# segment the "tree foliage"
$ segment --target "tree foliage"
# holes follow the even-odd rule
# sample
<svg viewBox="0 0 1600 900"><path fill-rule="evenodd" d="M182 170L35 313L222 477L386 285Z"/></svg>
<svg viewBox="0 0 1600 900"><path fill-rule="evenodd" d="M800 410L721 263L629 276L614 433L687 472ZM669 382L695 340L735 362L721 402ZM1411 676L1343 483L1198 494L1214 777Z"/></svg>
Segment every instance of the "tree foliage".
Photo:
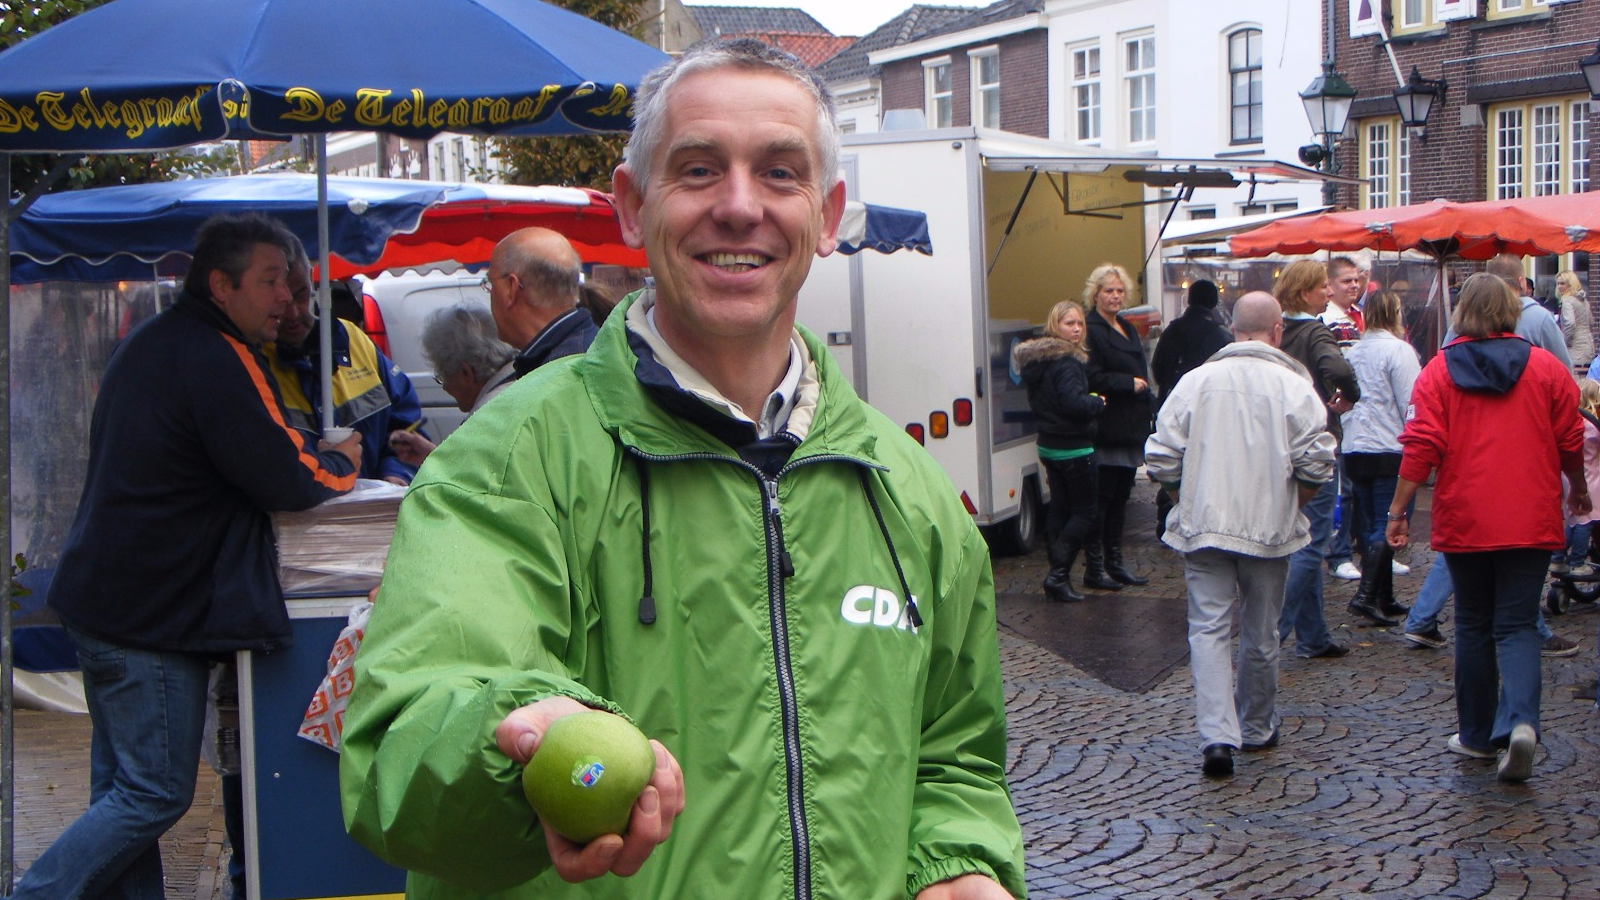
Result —
<svg viewBox="0 0 1600 900"><path fill-rule="evenodd" d="M237 167L237 153L225 144L179 151L142 154L85 154L69 169L66 178L67 185L74 189L117 184L143 183L226 173ZM98 0L0 0L0 51L105 2ZM59 157L49 154L18 154L9 156L13 190L29 190L50 172Z"/></svg>
<svg viewBox="0 0 1600 900"><path fill-rule="evenodd" d="M626 138L624 134L539 138L494 138L491 144L493 151L506 170L507 180L517 184L545 184L586 187L607 191L611 190L611 172L620 160ZM555 4L585 16L609 27L635 35L643 11L639 0L550 0Z"/></svg>

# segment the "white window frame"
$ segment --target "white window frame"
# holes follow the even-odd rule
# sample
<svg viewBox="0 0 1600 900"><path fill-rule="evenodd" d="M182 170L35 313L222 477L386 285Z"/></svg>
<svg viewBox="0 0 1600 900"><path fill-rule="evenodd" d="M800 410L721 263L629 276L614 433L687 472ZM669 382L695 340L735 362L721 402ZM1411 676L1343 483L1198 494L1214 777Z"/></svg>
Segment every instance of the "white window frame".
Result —
<svg viewBox="0 0 1600 900"><path fill-rule="evenodd" d="M1262 46L1263 30L1252 25L1234 30L1226 36L1228 69L1229 125L1230 145L1257 144L1264 142L1264 99ZM1237 66L1234 56L1235 41L1243 37L1245 58L1243 66ZM1239 78L1242 74L1248 77L1246 103L1241 106L1238 101ZM1245 111L1247 133L1240 136L1238 117L1241 109ZM1253 66L1250 59L1250 48L1253 42L1256 52Z"/></svg>
<svg viewBox="0 0 1600 900"><path fill-rule="evenodd" d="M1567 193L1588 189L1589 182L1587 168L1589 142L1588 101L1580 95L1567 95L1501 103L1490 106L1487 117L1488 194L1493 200Z"/></svg>
<svg viewBox="0 0 1600 900"><path fill-rule="evenodd" d="M923 61L924 79L925 112L930 127L935 128L951 127L954 123L953 114L953 74L951 57L945 56ZM942 69L947 82L942 91L938 90L938 73Z"/></svg>
<svg viewBox="0 0 1600 900"><path fill-rule="evenodd" d="M1591 110L1590 101L1586 100L1569 101L1566 145L1570 149L1566 182L1566 193L1583 193L1590 190L1591 181L1589 173L1590 132L1589 125Z"/></svg>
<svg viewBox="0 0 1600 900"><path fill-rule="evenodd" d="M974 126L997 129L1001 128L1001 64L998 45L968 51L969 63L969 83L971 87L971 121ZM983 64L992 60L994 79L991 84L983 79ZM988 121L992 116L993 122Z"/></svg>
<svg viewBox="0 0 1600 900"><path fill-rule="evenodd" d="M1529 171L1529 188L1532 196L1547 196L1561 193L1563 184L1563 147L1566 137L1562 112L1563 103L1535 103L1531 108L1530 137L1531 163Z"/></svg>
<svg viewBox="0 0 1600 900"><path fill-rule="evenodd" d="M1383 208L1407 205L1411 200L1410 132L1397 117L1363 119L1359 122L1357 133L1360 139L1360 171L1367 184L1361 195L1361 205L1363 209Z"/></svg>
<svg viewBox="0 0 1600 900"><path fill-rule="evenodd" d="M1396 26L1396 31L1423 28L1431 24L1430 18L1431 5L1427 0L1395 0L1396 12ZM1412 8L1414 4L1416 17L1411 19Z"/></svg>
<svg viewBox="0 0 1600 900"><path fill-rule="evenodd" d="M1157 78L1155 36L1152 31L1119 36L1119 61L1123 69L1122 73L1126 134L1128 143L1135 146L1153 144L1157 139Z"/></svg>
<svg viewBox="0 0 1600 900"><path fill-rule="evenodd" d="M1068 92L1074 141L1081 144L1099 145L1102 139L1103 87L1103 52L1099 42L1068 46ZM1081 53L1083 64L1080 74L1079 59ZM1091 127L1086 134L1086 120Z"/></svg>

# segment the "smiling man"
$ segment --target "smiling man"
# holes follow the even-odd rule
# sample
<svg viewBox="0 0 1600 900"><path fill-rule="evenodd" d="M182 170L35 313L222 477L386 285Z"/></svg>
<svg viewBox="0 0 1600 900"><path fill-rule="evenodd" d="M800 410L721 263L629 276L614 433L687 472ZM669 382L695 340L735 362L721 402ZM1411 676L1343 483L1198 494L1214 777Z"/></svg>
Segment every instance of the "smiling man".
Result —
<svg viewBox="0 0 1600 900"><path fill-rule="evenodd" d="M342 795L350 833L410 874L408 891L437 898L841 897L995 900L1023 895L1021 834L1004 779L1005 729L988 550L948 480L917 443L858 398L815 336L794 328L796 296L814 257L832 253L844 198L831 96L796 59L752 40L703 44L647 78L635 103L636 129L614 178L624 236L650 258L655 285L624 300L584 356L555 361L516 382L437 450L404 502L379 601L362 647L341 757ZM519 774L553 720L588 708L628 716L653 740L658 765L624 832L577 845L539 823L520 790Z"/></svg>
<svg viewBox="0 0 1600 900"><path fill-rule="evenodd" d="M89 807L24 874L13 897L164 897L159 837L187 811L194 793L211 663L241 649L271 650L290 640L269 510L304 510L353 488L360 449L355 436L334 448L296 431L287 423L258 346L276 338L290 301L286 250L293 237L269 219L252 217L210 219L202 228L184 288L174 305L139 326L117 347L104 374L91 421L87 480L48 598L78 651L94 737L91 750L92 796Z"/></svg>

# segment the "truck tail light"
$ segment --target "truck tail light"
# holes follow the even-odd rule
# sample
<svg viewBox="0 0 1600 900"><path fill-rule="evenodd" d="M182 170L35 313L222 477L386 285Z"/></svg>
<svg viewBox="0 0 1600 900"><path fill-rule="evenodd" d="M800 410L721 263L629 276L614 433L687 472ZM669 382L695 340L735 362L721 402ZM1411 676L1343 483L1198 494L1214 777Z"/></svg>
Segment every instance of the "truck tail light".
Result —
<svg viewBox="0 0 1600 900"><path fill-rule="evenodd" d="M930 413L929 422L929 430L932 437L936 439L948 438L949 430L949 415L941 410Z"/></svg>
<svg viewBox="0 0 1600 900"><path fill-rule="evenodd" d="M924 429L923 425L919 423L912 423L907 425L905 429L908 434L921 445L926 444Z"/></svg>
<svg viewBox="0 0 1600 900"><path fill-rule="evenodd" d="M363 329L382 353L386 356L392 356L381 309L375 299L370 295L363 294Z"/></svg>
<svg viewBox="0 0 1600 900"><path fill-rule="evenodd" d="M953 402L953 412L955 424L959 426L970 426L973 422L973 404L970 399L958 398Z"/></svg>
<svg viewBox="0 0 1600 900"><path fill-rule="evenodd" d="M976 515L977 511L976 507L969 496L966 491L962 491L960 495L961 502L970 515Z"/></svg>

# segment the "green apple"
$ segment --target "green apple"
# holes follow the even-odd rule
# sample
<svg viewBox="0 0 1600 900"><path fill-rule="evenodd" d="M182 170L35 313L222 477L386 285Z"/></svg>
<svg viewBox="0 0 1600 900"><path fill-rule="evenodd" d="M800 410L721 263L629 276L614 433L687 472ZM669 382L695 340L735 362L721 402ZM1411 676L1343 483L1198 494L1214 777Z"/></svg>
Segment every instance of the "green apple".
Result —
<svg viewBox="0 0 1600 900"><path fill-rule="evenodd" d="M594 711L563 716L551 725L523 771L522 786L527 798L539 818L568 839L584 844L603 834L620 834L626 829L634 803L651 778L656 758L647 738L627 720L607 712Z"/></svg>

